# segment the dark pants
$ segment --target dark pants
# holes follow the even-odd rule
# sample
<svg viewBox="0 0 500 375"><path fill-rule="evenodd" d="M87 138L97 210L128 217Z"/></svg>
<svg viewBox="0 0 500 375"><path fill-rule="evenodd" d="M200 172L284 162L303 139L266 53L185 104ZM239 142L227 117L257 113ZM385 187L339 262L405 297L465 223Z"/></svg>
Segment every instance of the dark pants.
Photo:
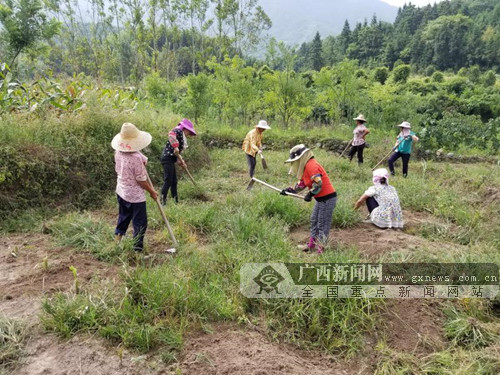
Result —
<svg viewBox="0 0 500 375"><path fill-rule="evenodd" d="M254 176L256 164L256 157L246 154L247 162L249 170L249 173L251 178Z"/></svg>
<svg viewBox="0 0 500 375"><path fill-rule="evenodd" d="M398 152L396 152L388 159L388 164L391 174L395 175L394 168L394 162L401 157L402 158L403 170L403 176L407 177L408 171L408 166L410 158L411 155Z"/></svg>
<svg viewBox="0 0 500 375"><path fill-rule="evenodd" d="M371 197L368 197L366 201L366 204L369 212L371 213L374 209L378 207L379 205L375 198Z"/></svg>
<svg viewBox="0 0 500 375"><path fill-rule="evenodd" d="M143 251L144 236L147 229L147 219L146 202L134 203L127 202L118 195L119 213L118 222L115 231L115 235L125 235L131 220L133 224L133 236L135 241L134 250L139 251Z"/></svg>
<svg viewBox="0 0 500 375"><path fill-rule="evenodd" d="M176 165L176 158L170 158L166 160L162 160L162 164L164 171L164 182L161 193L162 195L162 200L165 204L168 195L168 191L171 190L171 195L177 203L178 199L178 194L177 189L178 181L177 177L175 163Z"/></svg>
<svg viewBox="0 0 500 375"><path fill-rule="evenodd" d="M361 144L363 145L356 146L352 146L348 154L351 162L354 156L356 152L357 153L358 161L359 164L362 164L364 160L363 157L363 151L365 147L365 144Z"/></svg>

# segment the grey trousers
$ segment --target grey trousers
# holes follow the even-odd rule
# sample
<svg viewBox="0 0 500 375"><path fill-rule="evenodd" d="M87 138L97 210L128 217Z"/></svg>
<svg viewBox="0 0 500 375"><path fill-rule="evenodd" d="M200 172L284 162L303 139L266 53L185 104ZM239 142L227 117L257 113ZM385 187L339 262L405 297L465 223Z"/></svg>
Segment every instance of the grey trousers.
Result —
<svg viewBox="0 0 500 375"><path fill-rule="evenodd" d="M252 157L251 155L246 154L247 161L249 172L251 178L254 176L256 164L256 157Z"/></svg>
<svg viewBox="0 0 500 375"><path fill-rule="evenodd" d="M333 213L337 201L337 197L333 197L325 201L316 201L311 218L311 236L317 242L324 246L325 246L328 240L329 233L331 225Z"/></svg>

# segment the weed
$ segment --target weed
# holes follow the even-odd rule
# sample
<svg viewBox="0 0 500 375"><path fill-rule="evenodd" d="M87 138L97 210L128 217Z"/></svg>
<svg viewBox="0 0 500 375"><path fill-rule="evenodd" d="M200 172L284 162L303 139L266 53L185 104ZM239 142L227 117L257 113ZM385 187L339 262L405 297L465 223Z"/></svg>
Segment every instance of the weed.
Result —
<svg viewBox="0 0 500 375"><path fill-rule="evenodd" d="M497 324L488 324L474 317L469 316L451 307L445 311L448 318L445 327L446 336L450 339L453 344L467 348L475 349L487 346L495 341L499 339L500 326Z"/></svg>
<svg viewBox="0 0 500 375"><path fill-rule="evenodd" d="M27 327L21 322L5 317L0 317L0 373L4 370L14 367L22 355L25 343L29 333Z"/></svg>

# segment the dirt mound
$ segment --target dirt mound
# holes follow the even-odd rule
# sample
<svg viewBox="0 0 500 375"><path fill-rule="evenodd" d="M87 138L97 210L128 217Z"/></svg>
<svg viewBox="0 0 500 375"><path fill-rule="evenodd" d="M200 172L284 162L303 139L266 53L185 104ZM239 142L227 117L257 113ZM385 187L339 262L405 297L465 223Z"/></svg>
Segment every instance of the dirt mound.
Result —
<svg viewBox="0 0 500 375"><path fill-rule="evenodd" d="M438 350L443 350L446 342L442 328L445 320L438 301L417 299L399 300L401 299L393 299L388 301L382 316L383 323L388 345L392 348L401 352L417 354L426 354Z"/></svg>
<svg viewBox="0 0 500 375"><path fill-rule="evenodd" d="M352 364L334 362L331 357L299 350L280 343L271 343L262 333L255 331L249 331L233 325L218 325L213 334L206 334L188 339L183 350L179 367L183 374L190 375L200 374L211 375L274 375L284 374L291 375L308 374L312 375L327 374L366 374L370 373L360 363Z"/></svg>

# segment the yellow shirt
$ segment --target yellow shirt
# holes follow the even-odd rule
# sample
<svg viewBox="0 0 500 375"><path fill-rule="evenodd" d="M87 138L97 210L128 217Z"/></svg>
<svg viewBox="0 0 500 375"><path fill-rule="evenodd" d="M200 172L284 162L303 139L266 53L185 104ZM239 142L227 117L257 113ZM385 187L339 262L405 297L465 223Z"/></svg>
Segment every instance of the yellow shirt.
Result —
<svg viewBox="0 0 500 375"><path fill-rule="evenodd" d="M262 146L262 133L257 130L257 128L254 129L248 132L242 145L242 149L245 153L254 157Z"/></svg>

